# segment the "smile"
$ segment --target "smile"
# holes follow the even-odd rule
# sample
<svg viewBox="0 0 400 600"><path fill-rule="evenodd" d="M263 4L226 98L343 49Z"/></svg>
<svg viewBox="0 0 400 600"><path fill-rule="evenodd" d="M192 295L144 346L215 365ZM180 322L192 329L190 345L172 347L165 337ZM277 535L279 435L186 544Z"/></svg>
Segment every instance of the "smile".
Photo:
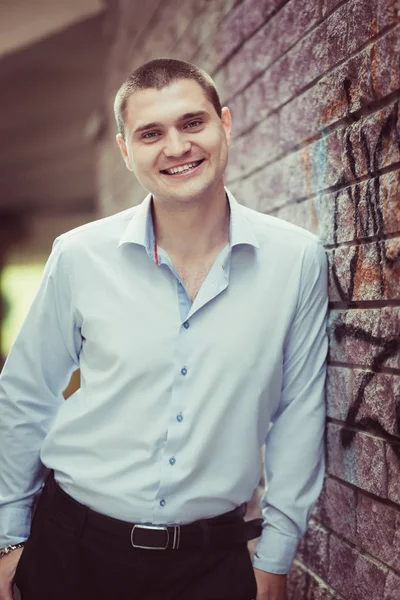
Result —
<svg viewBox="0 0 400 600"><path fill-rule="evenodd" d="M176 167L170 169L162 170L161 173L171 176L177 177L185 175L192 173L197 170L204 161L204 159L200 159L202 160L192 162L187 164Z"/></svg>

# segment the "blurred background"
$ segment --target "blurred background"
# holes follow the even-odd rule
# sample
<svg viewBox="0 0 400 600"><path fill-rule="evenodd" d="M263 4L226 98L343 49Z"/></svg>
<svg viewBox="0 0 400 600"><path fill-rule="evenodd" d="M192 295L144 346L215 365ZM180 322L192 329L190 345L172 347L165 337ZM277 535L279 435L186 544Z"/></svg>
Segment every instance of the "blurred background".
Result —
<svg viewBox="0 0 400 600"><path fill-rule="evenodd" d="M130 71L149 60L164 55L192 62L209 71L233 117L234 135L225 182L240 202L254 209L291 221L318 234L325 245L329 267L330 318L329 323L330 349L327 388L327 474L323 490L289 576L288 600L398 600L400 587L400 81L400 0L92 0L2 0L0 4L0 276L2 300L0 304L0 350L5 358L35 292L54 238L66 230L141 202L145 192L125 168L116 145L112 107L115 93ZM64 396L80 386L77 372ZM256 494L251 510L259 511Z"/></svg>
<svg viewBox="0 0 400 600"><path fill-rule="evenodd" d="M100 0L38 0L20 1L1 1L0 13L0 258L2 302L1 337L1 353L6 355L35 292L54 238L60 233L93 219L98 215L96 180L96 139L103 102L104 69L107 52L107 37L104 24L106 4Z"/></svg>

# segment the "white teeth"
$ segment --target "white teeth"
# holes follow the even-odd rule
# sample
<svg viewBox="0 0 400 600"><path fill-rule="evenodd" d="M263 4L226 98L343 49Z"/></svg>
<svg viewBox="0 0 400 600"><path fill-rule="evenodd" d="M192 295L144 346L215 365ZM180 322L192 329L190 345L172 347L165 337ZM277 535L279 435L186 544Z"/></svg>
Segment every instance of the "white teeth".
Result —
<svg viewBox="0 0 400 600"><path fill-rule="evenodd" d="M195 163L191 163L187 165L182 166L166 170L168 174L174 174L183 172L188 171L196 167L198 163L196 161Z"/></svg>

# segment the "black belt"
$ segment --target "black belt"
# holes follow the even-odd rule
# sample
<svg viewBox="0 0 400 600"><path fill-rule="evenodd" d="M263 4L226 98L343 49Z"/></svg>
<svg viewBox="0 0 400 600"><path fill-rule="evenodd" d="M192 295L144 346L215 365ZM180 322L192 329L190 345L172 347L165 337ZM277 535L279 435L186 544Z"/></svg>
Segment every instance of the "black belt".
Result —
<svg viewBox="0 0 400 600"><path fill-rule="evenodd" d="M61 489L53 477L49 477L43 495L47 497L54 509L84 524L84 534L94 534L99 541L109 545L111 541L118 544L121 548L129 548L160 550L172 550L198 548L208 546L228 546L232 544L244 543L261 535L262 525L262 519L255 519L245 522L243 518L246 508L245 504L225 514L183 525L158 525L126 522L98 513L78 502Z"/></svg>

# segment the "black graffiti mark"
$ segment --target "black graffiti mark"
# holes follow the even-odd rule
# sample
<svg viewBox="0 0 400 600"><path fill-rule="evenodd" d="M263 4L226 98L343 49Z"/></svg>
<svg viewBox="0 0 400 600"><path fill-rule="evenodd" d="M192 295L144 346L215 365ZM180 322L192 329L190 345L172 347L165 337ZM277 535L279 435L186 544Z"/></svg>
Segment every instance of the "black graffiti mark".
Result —
<svg viewBox="0 0 400 600"><path fill-rule="evenodd" d="M379 285L381 297L385 295L386 290L385 269L393 270L400 257L400 250L393 256L389 256L383 239L384 227L384 219L380 202L380 189L379 166L385 141L394 136L400 151L400 133L398 129L398 118L399 102L396 102L382 125L374 150L371 152L365 132L361 127L360 143L369 178L365 185L365 199L364 218L361 206L361 193L359 185L346 187L346 192L353 209L353 223L355 234L357 240L370 236L372 231L378 238L376 245L379 273ZM379 349L370 366L371 370L363 375L353 403L350 407L346 419L347 424L361 426L387 435L389 434L375 418L357 418L365 396L365 391L386 360L396 354L400 348L400 337L387 339L375 336L359 328L339 324L333 328L335 337L340 342L345 336L368 342ZM349 283L346 291L343 286L337 272L335 261L335 249L333 250L331 272L332 280L341 300L350 303L354 297L355 284L360 257L360 246L356 245L349 266ZM344 145L349 168L353 181L359 182L360 177L357 173L357 164L350 129L345 134ZM335 246L338 242L338 206L340 191L334 195L334 216L333 239ZM349 447L356 432L342 428L341 439L343 447ZM343 85L347 101L347 111L351 118L351 80L346 78ZM348 181L343 172L337 182L338 188ZM400 410L396 417L397 432L400 432Z"/></svg>
<svg viewBox="0 0 400 600"><path fill-rule="evenodd" d="M382 425L377 420L370 418L364 418L357 420L357 416L362 405L364 398L365 389L373 379L384 363L387 360L396 354L400 348L400 336L387 339L372 335L361 328L341 323L334 328L334 336L339 343L345 338L350 337L361 341L365 341L380 348L379 352L374 358L370 367L371 371L364 374L356 394L356 398L350 408L346 417L346 423L350 425L360 425L366 428L371 428L388 436L388 433ZM341 441L344 448L349 447L355 435L355 432L347 429L341 429ZM396 414L397 431L400 432L400 414Z"/></svg>
<svg viewBox="0 0 400 600"><path fill-rule="evenodd" d="M398 130L398 118L399 102L396 102L388 116L382 125L372 157L365 134L362 129L360 135L361 145L367 168L367 173L373 179L373 186L371 190L371 179L366 185L365 201L366 205L366 218L364 223L360 209L361 197L359 184L354 189L348 186L347 191L348 197L353 206L353 223L357 239L368 236L371 225L375 236L382 237L384 229L384 220L381 206L379 202L380 194L379 164L385 140L393 135L400 151L400 134ZM350 262L350 279L347 292L343 287L338 276L335 264L335 250L333 250L333 258L331 270L333 280L341 301L349 302L353 301L356 276L360 253L360 247L356 246ZM386 291L385 268L393 269L396 261L400 259L399 251L394 257L389 257L384 242L380 241L376 245L379 272L380 292L383 297ZM354 151L350 130L345 135L345 149L350 171L355 181L360 181L357 172ZM337 214L339 193L335 193L335 211L333 236L335 245L338 239L338 225ZM350 86L347 79L344 83L347 98L349 103ZM338 185L347 181L343 173L336 183Z"/></svg>

